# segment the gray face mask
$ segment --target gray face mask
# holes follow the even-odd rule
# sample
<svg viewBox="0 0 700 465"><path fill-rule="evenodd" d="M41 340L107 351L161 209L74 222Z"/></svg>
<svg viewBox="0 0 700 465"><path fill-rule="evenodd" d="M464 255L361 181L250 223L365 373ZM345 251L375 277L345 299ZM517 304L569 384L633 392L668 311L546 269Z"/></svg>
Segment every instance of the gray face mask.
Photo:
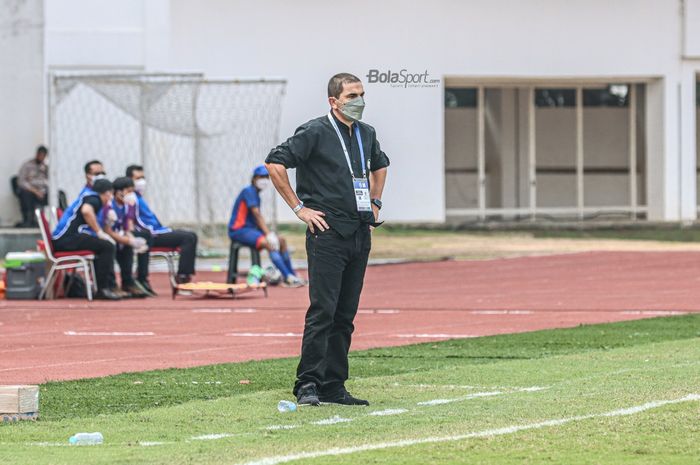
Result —
<svg viewBox="0 0 700 465"><path fill-rule="evenodd" d="M363 111L365 106L364 100L362 96L359 96L345 103L339 110L343 115L352 121L356 121L361 120Z"/></svg>

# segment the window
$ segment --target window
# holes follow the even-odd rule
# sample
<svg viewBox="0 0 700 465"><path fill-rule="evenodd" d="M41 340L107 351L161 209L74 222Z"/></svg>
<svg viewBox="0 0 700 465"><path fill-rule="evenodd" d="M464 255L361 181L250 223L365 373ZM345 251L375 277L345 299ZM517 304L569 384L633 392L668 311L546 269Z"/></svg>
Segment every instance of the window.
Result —
<svg viewBox="0 0 700 465"><path fill-rule="evenodd" d="M445 88L445 108L477 108L477 88Z"/></svg>
<svg viewBox="0 0 700 465"><path fill-rule="evenodd" d="M583 105L587 107L627 107L629 104L629 86L627 85L614 84L601 89L583 89Z"/></svg>
<svg viewBox="0 0 700 465"><path fill-rule="evenodd" d="M612 84L602 88L583 88L583 107L627 107L629 104L629 86L624 84ZM576 107L576 90L572 88L552 88L550 89L536 89L535 96L535 105L538 107L550 108L563 107Z"/></svg>
<svg viewBox="0 0 700 465"><path fill-rule="evenodd" d="M559 89L554 88L550 89L535 89L535 105L538 107L575 107L575 99L576 93L575 89Z"/></svg>

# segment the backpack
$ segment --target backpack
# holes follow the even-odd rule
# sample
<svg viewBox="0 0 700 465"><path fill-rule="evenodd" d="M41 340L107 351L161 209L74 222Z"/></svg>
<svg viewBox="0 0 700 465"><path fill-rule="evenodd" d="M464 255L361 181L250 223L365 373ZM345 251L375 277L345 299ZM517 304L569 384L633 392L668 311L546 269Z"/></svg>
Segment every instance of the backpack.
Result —
<svg viewBox="0 0 700 465"><path fill-rule="evenodd" d="M67 273L64 278L63 282L64 296L70 298L87 298L87 289L85 281L81 275L75 272L71 273Z"/></svg>

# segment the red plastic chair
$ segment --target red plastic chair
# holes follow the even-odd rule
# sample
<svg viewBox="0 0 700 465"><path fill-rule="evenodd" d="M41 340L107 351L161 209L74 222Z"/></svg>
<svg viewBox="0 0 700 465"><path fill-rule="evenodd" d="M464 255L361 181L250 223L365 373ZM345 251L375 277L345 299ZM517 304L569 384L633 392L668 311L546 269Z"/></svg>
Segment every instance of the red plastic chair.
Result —
<svg viewBox="0 0 700 465"><path fill-rule="evenodd" d="M43 300L46 295L47 290L51 288L54 280L59 272L63 270L73 269L84 272L87 291L87 297L89 301L93 301L93 292L95 284L94 252L89 250L82 250L59 252L54 251L53 244L50 233L49 223L42 209L36 209L35 213L44 245L43 250L47 258L51 263L51 267L44 286L41 291L39 296L39 300Z"/></svg>

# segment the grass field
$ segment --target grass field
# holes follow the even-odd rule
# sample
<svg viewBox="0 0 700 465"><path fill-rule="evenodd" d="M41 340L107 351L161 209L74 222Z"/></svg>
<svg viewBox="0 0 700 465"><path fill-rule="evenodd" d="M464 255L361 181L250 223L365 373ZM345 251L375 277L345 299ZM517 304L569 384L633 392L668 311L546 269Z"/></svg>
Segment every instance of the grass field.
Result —
<svg viewBox="0 0 700 465"><path fill-rule="evenodd" d="M5 464L146 463L248 463L263 464L286 463L506 463L622 463L665 464L698 463L700 449L700 314L539 332L450 341L352 353L351 391L372 400L371 408L326 406L282 414L275 409L279 399L291 399L289 389L296 360L287 359L119 375L106 378L43 384L41 421L0 426L0 453ZM68 437L78 431L102 431L106 443L91 447L67 446Z"/></svg>

